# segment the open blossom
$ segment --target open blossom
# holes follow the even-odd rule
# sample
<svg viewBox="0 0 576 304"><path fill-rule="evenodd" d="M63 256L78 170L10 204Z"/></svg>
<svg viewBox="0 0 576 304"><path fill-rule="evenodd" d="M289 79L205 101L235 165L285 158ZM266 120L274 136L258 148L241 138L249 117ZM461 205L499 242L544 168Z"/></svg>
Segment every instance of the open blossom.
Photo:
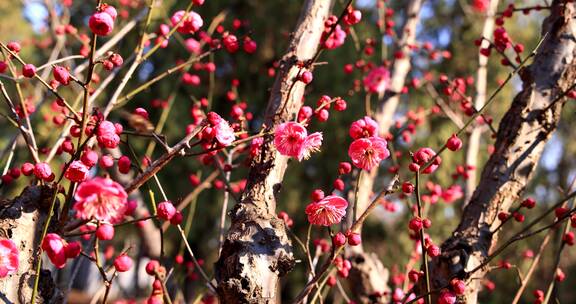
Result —
<svg viewBox="0 0 576 304"><path fill-rule="evenodd" d="M356 121L351 124L349 131L350 136L354 139L377 136L378 134L378 123L368 116L365 117Z"/></svg>
<svg viewBox="0 0 576 304"><path fill-rule="evenodd" d="M383 160L389 157L390 153L387 147L387 142L383 139L379 137L370 137L368 138L360 138L353 141L348 150L348 154L351 159L353 164L357 167L369 171L376 166Z"/></svg>
<svg viewBox="0 0 576 304"><path fill-rule="evenodd" d="M213 129L215 133L215 137L219 144L223 146L228 146L233 143L235 139L234 130L229 124L226 120L222 119L220 121Z"/></svg>
<svg viewBox="0 0 576 304"><path fill-rule="evenodd" d="M184 34L190 34L198 31L203 24L203 20L200 15L195 12L190 11L187 16L185 10L181 10L176 12L172 15L171 19L172 26L175 26L185 17L184 21L178 26L177 31Z"/></svg>
<svg viewBox="0 0 576 304"><path fill-rule="evenodd" d="M73 208L76 212L77 217L84 220L96 219L100 221L108 222L113 224L119 222L124 216L126 207L127 195L122 186L109 178L96 177L80 184L74 196L76 202Z"/></svg>
<svg viewBox="0 0 576 304"><path fill-rule="evenodd" d="M288 122L280 125L276 127L275 131L275 135L274 142L276 149L283 155L297 157L301 148L302 144L307 136L307 130L299 123Z"/></svg>
<svg viewBox="0 0 576 304"><path fill-rule="evenodd" d="M373 69L369 72L367 76L363 79L363 83L366 91L372 93L376 93L380 94L385 92L389 85L390 79L390 73L388 69L382 66Z"/></svg>
<svg viewBox="0 0 576 304"><path fill-rule="evenodd" d="M65 251L66 243L58 234L52 233L48 233L45 237L41 245L41 247L46 253L52 263L59 269L64 268L67 259Z"/></svg>
<svg viewBox="0 0 576 304"><path fill-rule="evenodd" d="M7 276L16 272L18 268L19 264L19 253L17 248L15 244L12 240L4 238L0 238L0 278L3 278Z"/></svg>
<svg viewBox="0 0 576 304"><path fill-rule="evenodd" d="M322 143L322 134L318 132L308 135L306 128L299 123L295 122L286 122L276 127L274 137L274 145L280 154L297 158L300 161L309 157L312 152L318 151Z"/></svg>
<svg viewBox="0 0 576 304"><path fill-rule="evenodd" d="M308 220L312 225L329 226L340 222L345 214L348 203L346 200L341 197L333 195L324 197L321 201L311 203L306 207L305 211L308 217Z"/></svg>
<svg viewBox="0 0 576 304"><path fill-rule="evenodd" d="M83 162L79 161L73 161L69 166L67 170L66 169L65 177L71 181L75 182L79 182L83 181L87 178L89 170L88 168Z"/></svg>
<svg viewBox="0 0 576 304"><path fill-rule="evenodd" d="M319 132L315 132L315 133L308 135L305 139L299 152L298 156L298 160L307 159L309 158L311 153L319 151L321 149L319 149L322 144L323 137L321 133Z"/></svg>

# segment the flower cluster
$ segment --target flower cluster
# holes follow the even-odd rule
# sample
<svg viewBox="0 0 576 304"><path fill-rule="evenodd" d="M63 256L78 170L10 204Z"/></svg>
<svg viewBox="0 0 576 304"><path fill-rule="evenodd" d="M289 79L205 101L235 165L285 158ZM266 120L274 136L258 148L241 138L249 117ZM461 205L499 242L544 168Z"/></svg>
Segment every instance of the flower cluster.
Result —
<svg viewBox="0 0 576 304"><path fill-rule="evenodd" d="M42 250L44 250L54 266L60 269L65 267L67 259L73 259L79 256L82 250L82 248L79 242L68 242L63 239L60 235L53 233L48 233L44 238L41 245Z"/></svg>
<svg viewBox="0 0 576 304"><path fill-rule="evenodd" d="M369 171L378 166L381 161L389 157L390 153L387 148L387 141L378 136L378 126L377 122L367 116L362 119L353 122L349 130L349 134L355 140L349 145L348 154L352 161L352 164L358 168Z"/></svg>
<svg viewBox="0 0 576 304"><path fill-rule="evenodd" d="M234 130L227 121L215 112L209 112L207 115L207 119L209 124L199 135L200 139L202 139L206 145L206 149L210 147L215 143L221 147L225 147L231 145L235 139Z"/></svg>

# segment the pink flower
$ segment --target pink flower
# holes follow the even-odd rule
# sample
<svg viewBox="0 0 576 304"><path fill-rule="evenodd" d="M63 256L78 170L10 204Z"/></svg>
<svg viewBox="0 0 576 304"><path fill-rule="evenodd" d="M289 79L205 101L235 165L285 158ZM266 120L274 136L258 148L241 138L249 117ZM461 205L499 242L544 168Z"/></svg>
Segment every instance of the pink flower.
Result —
<svg viewBox="0 0 576 304"><path fill-rule="evenodd" d="M367 138L360 138L353 141L348 150L348 154L351 159L353 164L357 167L369 171L383 160L389 157L390 153L387 147L387 142L383 139L379 137L371 137Z"/></svg>
<svg viewBox="0 0 576 304"><path fill-rule="evenodd" d="M65 176L65 177L71 181L76 182L80 182L84 181L87 177L89 171L85 164L80 161L73 161L70 165L66 171Z"/></svg>
<svg viewBox="0 0 576 304"><path fill-rule="evenodd" d="M96 237L100 240L111 240L114 238L115 230L114 226L110 224L106 223L101 223L96 230Z"/></svg>
<svg viewBox="0 0 576 304"><path fill-rule="evenodd" d="M97 132L97 140L100 145L107 148L113 148L117 147L120 141L120 137L117 135L117 131L115 126L112 122L108 121L102 121L99 126Z"/></svg>
<svg viewBox="0 0 576 304"><path fill-rule="evenodd" d="M164 220L169 220L176 214L177 210L174 206L170 201L164 201L166 202L162 202L158 205L157 212L158 217Z"/></svg>
<svg viewBox="0 0 576 304"><path fill-rule="evenodd" d="M34 173L35 165L31 164L33 163L24 163L21 167L21 171L25 176L29 176L33 174Z"/></svg>
<svg viewBox="0 0 576 304"><path fill-rule="evenodd" d="M371 70L368 74L363 80L365 90L371 93L378 93L380 94L385 92L389 85L390 79L390 73L388 69L382 66L380 66Z"/></svg>
<svg viewBox="0 0 576 304"><path fill-rule="evenodd" d="M421 148L415 152L412 157L414 164L418 165L418 169L428 163L433 158L436 153L430 148ZM426 169L421 172L424 174L429 174L435 171L439 166L441 162L441 157L436 157L433 162L433 163L429 165Z"/></svg>
<svg viewBox="0 0 576 304"><path fill-rule="evenodd" d="M351 124L349 131L350 136L354 139L377 136L378 134L378 123L368 116L365 117L356 121Z"/></svg>
<svg viewBox="0 0 576 304"><path fill-rule="evenodd" d="M472 2L472 6L474 9L475 10L480 13L484 13L488 8L490 0L473 0Z"/></svg>
<svg viewBox="0 0 576 304"><path fill-rule="evenodd" d="M120 254L114 261L114 265L115 269L119 272L125 272L129 270L132 267L133 263L132 259L127 255L125 254Z"/></svg>
<svg viewBox="0 0 576 304"><path fill-rule="evenodd" d="M305 211L308 217L309 222L314 225L329 226L340 222L342 218L346 213L346 209L348 205L347 201L341 197L333 195L330 195L317 202L313 202L306 207Z"/></svg>
<svg viewBox="0 0 576 304"><path fill-rule="evenodd" d="M309 158L311 153L320 151L320 148L322 144L323 137L321 133L317 132L314 133L309 135L305 138L305 139L299 152L298 157L299 162L303 159L307 159Z"/></svg>
<svg viewBox="0 0 576 304"><path fill-rule="evenodd" d="M181 10L174 13L171 19L172 26L175 26L185 17L184 21L180 24L177 30L180 33L186 34L190 34L198 31L203 24L203 20L200 15L195 12L190 11L187 16L185 10Z"/></svg>
<svg viewBox="0 0 576 304"><path fill-rule="evenodd" d="M116 20L117 16L117 10L112 6L108 4L103 4L102 6L101 4L102 10L102 11L110 15L114 21Z"/></svg>
<svg viewBox="0 0 576 304"><path fill-rule="evenodd" d="M264 141L262 137L257 137L252 140L250 146L250 155L251 157L255 157L260 153L263 142Z"/></svg>
<svg viewBox="0 0 576 304"><path fill-rule="evenodd" d="M41 248L45 251L48 256L50 260L56 267L60 269L65 267L66 261L66 255L65 251L66 243L58 234L52 233L48 233L45 237L42 243Z"/></svg>
<svg viewBox="0 0 576 304"><path fill-rule="evenodd" d="M344 23L348 25L352 25L356 24L361 21L362 15L362 14L360 10L349 10L347 14L345 15L343 19Z"/></svg>
<svg viewBox="0 0 576 304"><path fill-rule="evenodd" d="M138 107L132 112L136 115L138 115L147 120L149 120L149 114L146 109L142 108L143 107Z"/></svg>
<svg viewBox="0 0 576 304"><path fill-rule="evenodd" d="M185 40L185 46L188 51L194 54L200 54L201 50L201 46L200 42L193 38L189 38Z"/></svg>
<svg viewBox="0 0 576 304"><path fill-rule="evenodd" d="M444 192L443 190L441 196L446 203L451 203L463 197L463 193L462 188L460 185L454 185L447 188Z"/></svg>
<svg viewBox="0 0 576 304"><path fill-rule="evenodd" d="M239 44L238 39L235 35L229 34L222 38L222 42L224 46L229 53L234 53L238 50L240 45Z"/></svg>
<svg viewBox="0 0 576 304"><path fill-rule="evenodd" d="M452 304L456 303L456 295L452 292L447 290L443 290L440 294L438 298L438 304Z"/></svg>
<svg viewBox="0 0 576 304"><path fill-rule="evenodd" d="M112 32L114 24L114 19L109 13L105 12L97 12L90 17L89 22L89 26L93 33L100 36L107 36Z"/></svg>
<svg viewBox="0 0 576 304"><path fill-rule="evenodd" d="M347 36L346 32L342 29L340 25L337 25L334 30L332 34L328 37L327 38L323 37L323 46L327 49L334 49L339 47L344 44L346 36ZM322 35L324 36L327 34L326 32Z"/></svg>
<svg viewBox="0 0 576 304"><path fill-rule="evenodd" d="M80 184L74 196L76 202L73 208L77 211L76 216L81 219L86 220L96 219L96 220L108 222L113 224L119 222L125 214L127 195L122 186L109 178L96 177Z"/></svg>
<svg viewBox="0 0 576 304"><path fill-rule="evenodd" d="M66 258L71 259L75 258L79 256L82 250L82 247L80 242L78 241L74 241L67 244L64 249L65 251Z"/></svg>
<svg viewBox="0 0 576 304"><path fill-rule="evenodd" d="M274 144L276 148L281 155L293 157L297 158L300 161L309 157L312 152L319 151L322 141L322 134L318 132L308 135L306 128L299 123L295 122L286 122L276 127L274 137Z"/></svg>
<svg viewBox="0 0 576 304"><path fill-rule="evenodd" d="M24 77L31 78L35 76L37 68L32 64L25 64L22 69L22 74Z"/></svg>
<svg viewBox="0 0 576 304"><path fill-rule="evenodd" d="M457 151L461 149L463 144L461 139L455 134L453 134L447 141L446 146L449 150L453 151Z"/></svg>
<svg viewBox="0 0 576 304"><path fill-rule="evenodd" d="M19 253L17 248L15 244L12 240L4 238L0 238L0 278L3 278L7 276L16 272L19 266Z"/></svg>
<svg viewBox="0 0 576 304"><path fill-rule="evenodd" d="M233 143L235 139L234 130L225 119L221 119L219 123L214 127L215 135L216 140L223 146L228 146Z"/></svg>
<svg viewBox="0 0 576 304"><path fill-rule="evenodd" d="M297 157L302 144L307 136L307 130L301 124L292 122L288 122L280 125L276 127L275 131L275 135L274 142L276 149L283 155L288 156Z"/></svg>
<svg viewBox="0 0 576 304"><path fill-rule="evenodd" d="M200 134L200 138L211 144L214 139L222 146L227 146L233 143L235 139L234 130L227 121L215 112L209 112L207 115L207 121L209 122L209 126L204 129Z"/></svg>
<svg viewBox="0 0 576 304"><path fill-rule="evenodd" d="M36 177L42 180L46 180L50 179L50 178L53 173L50 167L47 163L43 162L39 163L37 163L34 167L34 173Z"/></svg>
<svg viewBox="0 0 576 304"><path fill-rule="evenodd" d="M404 291L400 288L396 288L393 293L392 298L392 299L395 303L403 301L403 299L405 295Z"/></svg>
<svg viewBox="0 0 576 304"><path fill-rule="evenodd" d="M52 74L54 77L54 79L63 85L68 85L70 82L70 74L66 68L58 65L53 67L55 68L52 70Z"/></svg>
<svg viewBox="0 0 576 304"><path fill-rule="evenodd" d="M61 66L54 66L53 71L53 73L54 79L63 85L68 85L70 80L70 76L69 71L65 68Z"/></svg>
<svg viewBox="0 0 576 304"><path fill-rule="evenodd" d="M131 162L130 158L124 155L120 157L118 161L118 171L123 174L127 174L130 170L131 166Z"/></svg>
<svg viewBox="0 0 576 304"><path fill-rule="evenodd" d="M81 160L85 165L89 167L93 167L98 161L98 156L97 152L91 150L87 150L83 152L81 156Z"/></svg>

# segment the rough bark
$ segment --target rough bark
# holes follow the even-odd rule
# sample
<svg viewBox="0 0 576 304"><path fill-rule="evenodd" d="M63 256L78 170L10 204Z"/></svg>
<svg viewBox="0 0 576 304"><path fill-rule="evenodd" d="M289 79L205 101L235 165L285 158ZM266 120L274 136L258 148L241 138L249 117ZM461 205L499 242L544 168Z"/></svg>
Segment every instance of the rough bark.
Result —
<svg viewBox="0 0 576 304"><path fill-rule="evenodd" d="M396 59L393 64L390 85L387 93L379 100L375 117L380 129L380 133L387 133L393 123L393 116L400 102L400 93L404 85L411 67L410 56L410 45L414 44L416 36L416 27L419 22L419 14L423 0L409 0L406 5L406 20L403 26L398 47L406 55L402 58ZM350 272L350 280L355 283L351 286L356 297L363 303L384 303L385 297L378 296L390 292L387 284L389 277L389 273L376 254L365 252L362 246L355 246L348 252L348 256L352 263L352 268ZM373 190L378 173L378 167L363 175L359 182L357 206L358 214L362 213L370 203Z"/></svg>
<svg viewBox="0 0 576 304"><path fill-rule="evenodd" d="M350 287L353 295L358 299L360 303L386 303L384 295L389 293L390 289L387 284L389 279L390 272L383 264L376 253L363 251L352 252L349 256L352 266L350 270L349 277Z"/></svg>
<svg viewBox="0 0 576 304"><path fill-rule="evenodd" d="M478 109L482 108L486 102L487 88L487 79L488 71L487 67L488 61L488 57L478 53L478 61L479 65L476 78L476 94L474 102L474 107ZM480 126L475 126L472 130L469 137L466 153L466 164L472 166L477 167L481 136L483 132L483 128ZM495 15L497 11L499 0L491 0L486 14L486 18L483 26L482 37L487 39L491 39L493 34L495 22ZM469 176L466 182L464 202L468 203L477 185L477 171L476 169L469 172ZM486 48L491 44L488 40L483 40L479 49Z"/></svg>
<svg viewBox="0 0 576 304"><path fill-rule="evenodd" d="M284 224L276 215L276 196L279 192L288 161L287 157L280 155L273 146L273 136L265 136L261 154L253 160L249 173L247 185L239 203L235 205L231 213L231 225L224 241L220 257L216 264L216 278L218 282L218 294L222 303L276 303L279 278L291 270L295 264L291 243ZM331 0L307 0L304 4L296 29L292 35L287 53L282 60L282 64L272 89L266 112L265 126L269 131L279 124L293 119L300 108L305 85L295 79L302 70L301 65L313 58L317 51L324 27L324 20L329 16Z"/></svg>
<svg viewBox="0 0 576 304"><path fill-rule="evenodd" d="M485 273L484 269L472 274L467 273L485 261L497 239L498 232L494 231L500 222L497 217L498 212L509 210L510 206L521 196L537 165L545 145L557 126L565 99L561 95L574 83L576 75L576 41L574 35L576 13L574 4L557 0L553 2L550 15L543 21L542 35L547 35L531 65L519 72L523 83L522 91L515 97L510 108L504 116L500 124L495 144L496 150L491 156L483 170L479 184L464 212L460 223L450 238L443 243L441 256L433 260L430 267L433 288L444 287L453 276L468 279L468 287L462 300L466 303L476 303L481 280Z"/></svg>
<svg viewBox="0 0 576 304"><path fill-rule="evenodd" d="M43 227L48 216L48 212L52 201L53 191L51 187L29 186L24 190L20 196L12 200L4 200L0 202L0 236L13 240L20 252L19 257L20 264L17 272L0 280L0 300L4 303L30 303L34 284L36 267L39 257L38 250ZM58 290L52 278L49 270L42 269L40 273L40 278L38 291L35 303L63 303L62 293Z"/></svg>

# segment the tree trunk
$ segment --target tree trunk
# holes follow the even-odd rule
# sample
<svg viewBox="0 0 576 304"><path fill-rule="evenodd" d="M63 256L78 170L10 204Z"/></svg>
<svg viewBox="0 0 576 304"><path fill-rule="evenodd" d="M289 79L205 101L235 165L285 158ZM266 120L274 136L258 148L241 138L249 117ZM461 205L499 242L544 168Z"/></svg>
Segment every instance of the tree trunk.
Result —
<svg viewBox="0 0 576 304"><path fill-rule="evenodd" d="M485 166L478 186L464 212L460 224L449 239L443 243L441 256L433 260L430 266L433 289L445 286L452 277L468 278L469 282L463 299L465 303L476 303L481 280L485 274L485 268L470 276L467 272L481 264L490 253L497 240L497 232L493 232L500 223L497 217L498 212L508 211L510 207L522 194L538 162L546 143L557 126L565 99L562 93L572 86L576 75L576 41L573 32L576 27L575 4L554 0L550 15L544 20L542 34L546 36L531 65L519 72L523 83L523 89L514 99L510 108L501 121L495 144L496 149Z"/></svg>
<svg viewBox="0 0 576 304"><path fill-rule="evenodd" d="M1 202L0 211L0 236L11 239L16 245L19 251L19 258L20 264L16 273L0 280L0 299L2 303L30 303L35 279L36 266L39 261L40 255L38 250L43 228L46 221L54 192L52 188L45 186L28 186L19 197L12 200ZM35 301L37 303L63 303L62 293L57 289L49 270L41 269L38 291ZM57 224L57 220L53 219L52 223Z"/></svg>
<svg viewBox="0 0 576 304"><path fill-rule="evenodd" d="M387 133L393 122L393 116L398 106L400 99L399 91L401 92L411 67L410 45L414 44L416 36L416 28L419 22L419 14L423 0L409 0L406 5L406 20L402 30L398 47L405 56L394 61L389 91L379 100L375 117L380 129L380 133ZM381 296L389 291L387 284L389 277L389 273L376 254L364 252L362 245L349 248L348 257L353 265L350 274L351 287L354 293L361 303L384 303L386 298ZM373 190L378 173L378 166L371 171L363 174L359 182L357 206L358 215L363 213L370 203Z"/></svg>
<svg viewBox="0 0 576 304"><path fill-rule="evenodd" d="M291 270L295 264L291 244L283 221L276 217L276 196L279 192L288 161L287 157L280 155L274 148L272 135L266 135L262 147L262 152L252 162L248 178L248 182L240 203L236 204L231 212L231 226L227 233L219 259L216 264L216 278L218 282L218 294L222 303L276 303L279 278ZM269 131L279 124L293 119L302 105L305 85L295 79L304 70L300 67L316 54L324 27L324 22L329 15L331 4L331 0L306 0L300 18L291 39L287 53L282 60L282 64L273 87L266 112L265 127Z"/></svg>

